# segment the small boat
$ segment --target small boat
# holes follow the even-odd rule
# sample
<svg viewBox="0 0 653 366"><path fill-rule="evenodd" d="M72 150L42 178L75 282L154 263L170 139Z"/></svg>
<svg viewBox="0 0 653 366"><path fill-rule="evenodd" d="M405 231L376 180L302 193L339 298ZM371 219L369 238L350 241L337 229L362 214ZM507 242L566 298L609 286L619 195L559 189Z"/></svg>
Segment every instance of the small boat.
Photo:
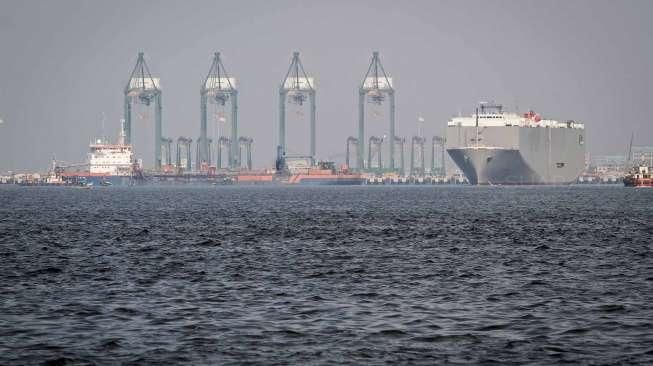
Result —
<svg viewBox="0 0 653 366"><path fill-rule="evenodd" d="M626 187L653 187L653 168L644 165L636 167L628 174L624 177L623 182Z"/></svg>

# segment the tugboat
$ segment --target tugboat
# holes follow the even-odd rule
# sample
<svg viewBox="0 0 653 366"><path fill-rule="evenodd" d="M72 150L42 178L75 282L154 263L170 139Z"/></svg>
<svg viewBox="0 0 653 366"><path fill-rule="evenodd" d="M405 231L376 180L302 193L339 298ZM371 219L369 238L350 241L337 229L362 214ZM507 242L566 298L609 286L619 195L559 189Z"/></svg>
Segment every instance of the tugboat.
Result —
<svg viewBox="0 0 653 366"><path fill-rule="evenodd" d="M653 187L653 169L650 167L645 165L636 167L628 174L624 177L623 182L626 187Z"/></svg>

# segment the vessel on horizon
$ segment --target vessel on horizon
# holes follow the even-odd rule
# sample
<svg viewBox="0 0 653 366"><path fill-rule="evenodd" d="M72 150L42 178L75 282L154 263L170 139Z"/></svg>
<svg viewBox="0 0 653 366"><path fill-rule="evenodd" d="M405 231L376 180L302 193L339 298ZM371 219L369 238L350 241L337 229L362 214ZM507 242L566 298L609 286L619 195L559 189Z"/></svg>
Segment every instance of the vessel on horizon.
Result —
<svg viewBox="0 0 653 366"><path fill-rule="evenodd" d="M89 144L88 165L88 170L73 172L62 172L61 176L64 181L77 184L102 186L127 185L131 183L132 174L134 167L134 156L132 146L125 143L124 121L121 122L121 131L117 143L111 143L105 138L99 138L93 141Z"/></svg>
<svg viewBox="0 0 653 366"><path fill-rule="evenodd" d="M653 187L653 167L646 165L640 165L633 168L631 172L625 176L623 180L624 186L629 187Z"/></svg>
<svg viewBox="0 0 653 366"><path fill-rule="evenodd" d="M316 165L300 171L296 171L291 175L289 177L287 182L288 184L311 185L361 185L366 183L366 178L361 175L361 174L349 172L348 167L337 170L334 162L322 161Z"/></svg>
<svg viewBox="0 0 653 366"><path fill-rule="evenodd" d="M569 184L575 182L584 169L585 147L585 129L584 124L570 120L563 122L543 118L532 110L522 115L514 113L505 113L501 104L481 102L474 115L466 117L453 117L447 124L446 150L452 159L473 185L523 185L546 184Z"/></svg>

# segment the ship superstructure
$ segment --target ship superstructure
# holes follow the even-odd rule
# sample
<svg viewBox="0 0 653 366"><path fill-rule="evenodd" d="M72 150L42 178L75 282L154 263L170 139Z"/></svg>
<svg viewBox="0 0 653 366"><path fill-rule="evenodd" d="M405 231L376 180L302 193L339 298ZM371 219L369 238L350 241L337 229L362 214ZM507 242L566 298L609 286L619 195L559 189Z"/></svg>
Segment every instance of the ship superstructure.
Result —
<svg viewBox="0 0 653 366"><path fill-rule="evenodd" d="M128 185L131 179L134 166L134 156L132 146L126 143L124 122L122 120L120 134L117 143L111 143L105 138L100 138L93 141L89 144L88 163L88 170L80 171L71 171L67 172L62 168L61 177L68 182L79 183L86 183L100 185Z"/></svg>
<svg viewBox="0 0 653 366"><path fill-rule="evenodd" d="M567 184L576 181L584 167L585 147L585 125L571 120L563 122L551 119L547 119L532 111L521 115L514 113L506 113L501 105L492 103L481 103L473 115L465 117L454 117L447 123L447 151L453 160L463 172L471 184L489 185L518 184Z"/></svg>
<svg viewBox="0 0 653 366"><path fill-rule="evenodd" d="M125 143L125 135L124 122L122 122L120 135L117 144L110 144L105 138L98 139L89 145L89 171L91 175L122 176L131 176L132 169L134 160L133 155L132 146Z"/></svg>
<svg viewBox="0 0 653 366"><path fill-rule="evenodd" d="M89 172L92 174L114 176L130 176L133 163L133 155L131 145L109 144L99 140L94 143L90 144L89 163Z"/></svg>

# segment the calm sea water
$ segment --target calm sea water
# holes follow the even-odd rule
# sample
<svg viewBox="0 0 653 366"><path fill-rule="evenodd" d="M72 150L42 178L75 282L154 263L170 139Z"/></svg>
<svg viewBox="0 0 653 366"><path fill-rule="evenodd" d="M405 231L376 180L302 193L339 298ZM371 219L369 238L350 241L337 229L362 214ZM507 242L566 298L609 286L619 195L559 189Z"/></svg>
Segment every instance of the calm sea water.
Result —
<svg viewBox="0 0 653 366"><path fill-rule="evenodd" d="M114 188L75 189L0 187L0 364L305 364L424 364L445 363L550 364L571 362L603 364L653 363L653 189L574 187L302 187Z"/></svg>

